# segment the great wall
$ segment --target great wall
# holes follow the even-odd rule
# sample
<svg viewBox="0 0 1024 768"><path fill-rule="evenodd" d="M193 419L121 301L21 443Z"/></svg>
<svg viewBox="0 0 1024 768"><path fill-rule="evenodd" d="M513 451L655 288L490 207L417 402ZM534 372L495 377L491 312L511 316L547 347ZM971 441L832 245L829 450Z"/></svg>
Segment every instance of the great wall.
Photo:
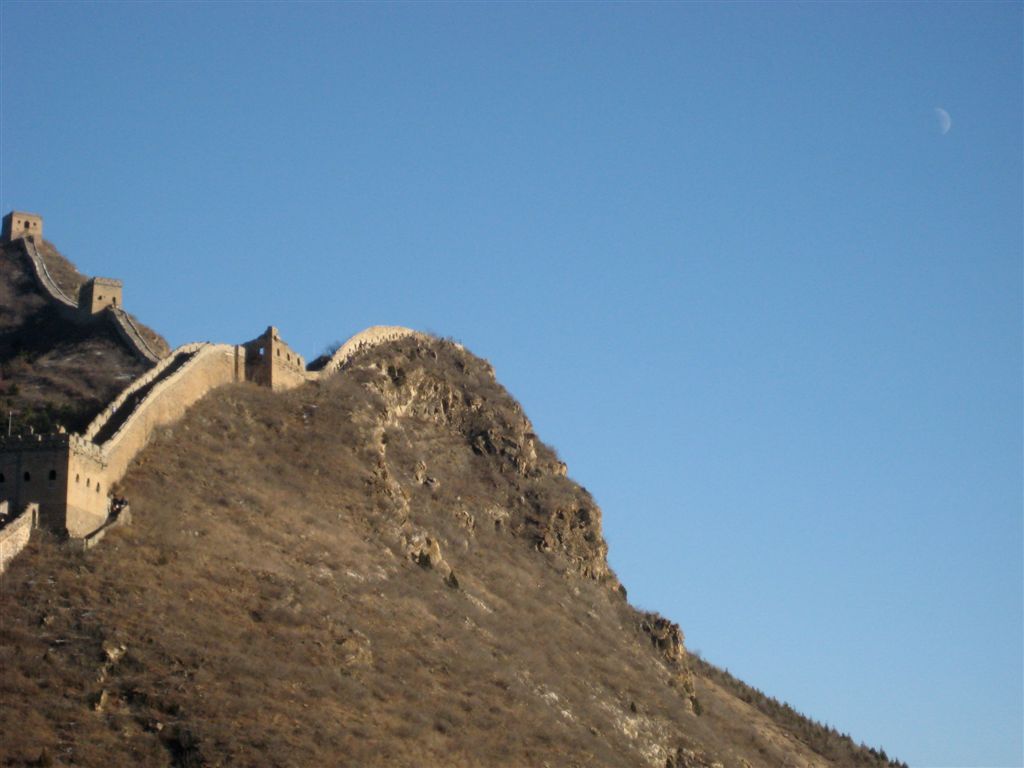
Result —
<svg viewBox="0 0 1024 768"><path fill-rule="evenodd" d="M197 401L214 389L237 382L251 382L279 392L339 373L357 352L405 337L426 335L400 326L373 326L351 337L326 360L320 359L312 368L280 338L278 330L272 326L254 340L235 345L203 342L186 344L161 357L122 308L121 281L93 277L81 290L79 301L72 300L54 279L34 241L42 236L42 218L14 211L3 219L3 243L17 243L42 293L72 322L112 321L128 347L152 367L129 384L80 434L21 435L0 437L0 573L29 540L31 530L41 527L69 540L73 545L87 548L98 542L110 527L129 521L124 502L110 493L158 428L174 423Z"/></svg>

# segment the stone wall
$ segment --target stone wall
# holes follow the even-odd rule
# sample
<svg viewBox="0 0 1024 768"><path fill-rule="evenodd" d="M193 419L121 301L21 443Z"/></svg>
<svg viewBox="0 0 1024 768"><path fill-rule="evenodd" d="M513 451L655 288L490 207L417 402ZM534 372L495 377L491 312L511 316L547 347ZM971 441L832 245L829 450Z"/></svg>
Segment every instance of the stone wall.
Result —
<svg viewBox="0 0 1024 768"><path fill-rule="evenodd" d="M48 522L45 527L58 529L73 538L84 537L104 524L108 516L110 484L107 478L107 462L101 449L93 443L74 434L69 445L65 506L63 519L56 522Z"/></svg>
<svg viewBox="0 0 1024 768"><path fill-rule="evenodd" d="M10 562L29 542L32 529L38 526L38 507L34 504L28 504L20 515L0 529L0 573L4 572Z"/></svg>
<svg viewBox="0 0 1024 768"><path fill-rule="evenodd" d="M161 359L159 352L152 347L132 320L128 313L120 307L111 306L105 310L113 322L116 330L123 339L139 357L148 362L155 363Z"/></svg>
<svg viewBox="0 0 1024 768"><path fill-rule="evenodd" d="M198 352L202 347L207 346L204 342L182 345L148 371L134 380L99 414L92 421L82 435L86 439L92 441L113 416L135 392L163 375L165 370L172 364L178 355Z"/></svg>
<svg viewBox="0 0 1024 768"><path fill-rule="evenodd" d="M62 527L68 484L68 464L71 436L66 434L0 437L0 500L6 500L12 509L22 509L30 502L39 503L42 524L56 528Z"/></svg>
<svg viewBox="0 0 1024 768"><path fill-rule="evenodd" d="M54 302L66 309L73 310L77 317L78 305L77 299L67 296L50 274L43 258L36 247L35 243L30 239L22 239L21 243L28 258L34 276L42 291Z"/></svg>
<svg viewBox="0 0 1024 768"><path fill-rule="evenodd" d="M372 326L351 337L335 351L319 373L319 377L325 377L336 373L341 370L351 357L364 350L380 344L411 336L427 338L425 334L400 326Z"/></svg>
<svg viewBox="0 0 1024 768"><path fill-rule="evenodd" d="M154 430L177 421L191 405L213 389L237 381L239 369L244 370L244 349L231 345L202 344L187 362L172 375L158 382L114 435L100 445L106 463L106 481L109 486L121 479L134 456L149 442Z"/></svg>
<svg viewBox="0 0 1024 768"><path fill-rule="evenodd" d="M121 281L105 278L93 278L84 289L83 300L81 306L78 300L67 295L49 273L44 259L32 239L21 239L21 243L35 279L43 293L62 310L62 315L67 319L80 324L92 321L95 316L109 318L120 336L133 352L145 362L154 363L161 359L161 355L148 342L127 313L122 309L123 301ZM95 292L97 283L106 291ZM116 303L111 299L116 295Z"/></svg>

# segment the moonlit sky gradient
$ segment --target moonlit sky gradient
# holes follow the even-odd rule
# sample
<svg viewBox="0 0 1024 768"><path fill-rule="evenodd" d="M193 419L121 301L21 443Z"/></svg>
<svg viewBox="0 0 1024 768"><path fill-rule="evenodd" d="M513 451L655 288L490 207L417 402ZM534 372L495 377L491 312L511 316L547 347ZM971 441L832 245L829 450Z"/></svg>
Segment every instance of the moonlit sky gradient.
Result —
<svg viewBox="0 0 1024 768"><path fill-rule="evenodd" d="M25 3L3 0L0 206L44 214L46 235L85 272L124 278L126 306L176 345L193 340L242 341L273 324L307 357L373 323L401 324L456 338L495 364L499 377L602 506L612 562L636 603L680 622L692 649L800 710L917 766L1020 766L1022 760L1022 3L635 4ZM943 135L936 108L948 111L953 127Z"/></svg>

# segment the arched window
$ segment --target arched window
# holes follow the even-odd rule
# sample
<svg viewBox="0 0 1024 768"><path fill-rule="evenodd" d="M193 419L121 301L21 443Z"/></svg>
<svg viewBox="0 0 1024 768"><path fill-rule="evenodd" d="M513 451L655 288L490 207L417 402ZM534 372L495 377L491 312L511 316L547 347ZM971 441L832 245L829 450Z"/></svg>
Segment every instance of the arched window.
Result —
<svg viewBox="0 0 1024 768"><path fill-rule="evenodd" d="M100 493L101 487L100 483L98 481L96 487L96 492L97 494Z"/></svg>
<svg viewBox="0 0 1024 768"><path fill-rule="evenodd" d="M51 469L49 472L48 479L51 481L55 481L57 478L57 473L55 469Z"/></svg>
<svg viewBox="0 0 1024 768"><path fill-rule="evenodd" d="M23 476L24 481L28 482L31 480L31 476L30 472L26 471Z"/></svg>
<svg viewBox="0 0 1024 768"><path fill-rule="evenodd" d="M86 484L87 488L91 487L91 478L87 478Z"/></svg>
<svg viewBox="0 0 1024 768"><path fill-rule="evenodd" d="M80 482L80 474L76 474L75 480L76 484Z"/></svg>
<svg viewBox="0 0 1024 768"><path fill-rule="evenodd" d="M4 483L5 481L5 475L2 473L0 473L0 483Z"/></svg>

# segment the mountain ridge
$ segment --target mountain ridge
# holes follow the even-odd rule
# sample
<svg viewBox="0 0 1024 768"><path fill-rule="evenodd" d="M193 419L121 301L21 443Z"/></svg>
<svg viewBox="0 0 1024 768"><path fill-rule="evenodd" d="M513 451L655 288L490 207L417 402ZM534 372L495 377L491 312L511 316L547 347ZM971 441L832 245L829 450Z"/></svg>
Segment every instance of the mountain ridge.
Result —
<svg viewBox="0 0 1024 768"><path fill-rule="evenodd" d="M167 765L292 764L396 765L892 765L884 755L801 718L792 723L700 662L692 665L677 624L631 607L607 560L600 510L590 494L568 478L565 464L538 438L519 404L496 382L491 366L457 345L419 334L351 350L338 374L274 393L247 383L227 384L206 395L140 453L115 492L131 499L134 521L88 553L70 553L50 536L39 534L4 577L3 700L17 702L0 714L7 765L42 761L118 764L144 759ZM14 728L21 717L38 731L34 741ZM307 649L306 667L283 638ZM370 709L345 707L343 697L352 695ZM336 713L336 720L307 714L315 707ZM283 681L263 679L280 661ZM63 686L68 692L60 702L45 693ZM316 724L294 725L299 711ZM58 725L71 715L79 732ZM244 648L250 660L239 660L230 648Z"/></svg>

